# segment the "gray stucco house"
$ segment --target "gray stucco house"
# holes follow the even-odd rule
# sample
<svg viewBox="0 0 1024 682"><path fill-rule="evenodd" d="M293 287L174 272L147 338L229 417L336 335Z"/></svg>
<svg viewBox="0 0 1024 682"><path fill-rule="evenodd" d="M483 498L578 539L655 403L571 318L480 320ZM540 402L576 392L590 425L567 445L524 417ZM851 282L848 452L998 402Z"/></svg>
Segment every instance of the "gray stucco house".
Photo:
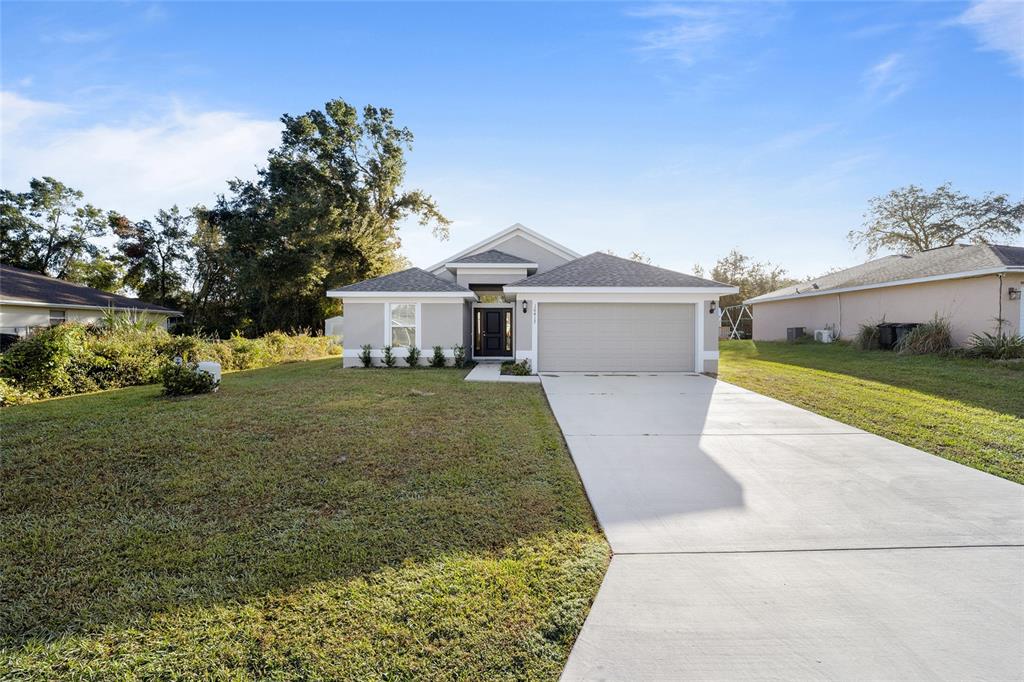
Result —
<svg viewBox="0 0 1024 682"><path fill-rule="evenodd" d="M385 346L392 346L400 358L410 345L421 349L426 363L433 346L441 345L449 358L455 345L463 345L469 358L528 360L534 371L718 371L718 297L737 292L736 287L598 252L581 255L517 223L487 239L425 269L413 268L328 291L327 296L342 299L344 311L344 366L358 366L361 345L370 344L377 364Z"/></svg>

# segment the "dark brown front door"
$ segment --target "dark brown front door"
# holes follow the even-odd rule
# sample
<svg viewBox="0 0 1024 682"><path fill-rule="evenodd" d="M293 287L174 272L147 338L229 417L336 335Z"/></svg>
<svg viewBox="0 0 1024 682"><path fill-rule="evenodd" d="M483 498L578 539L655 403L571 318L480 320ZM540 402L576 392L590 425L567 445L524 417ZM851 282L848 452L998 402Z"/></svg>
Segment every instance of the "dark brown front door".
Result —
<svg viewBox="0 0 1024 682"><path fill-rule="evenodd" d="M512 356L512 310L508 308L477 308L474 315L475 335L474 343L476 356L483 357Z"/></svg>

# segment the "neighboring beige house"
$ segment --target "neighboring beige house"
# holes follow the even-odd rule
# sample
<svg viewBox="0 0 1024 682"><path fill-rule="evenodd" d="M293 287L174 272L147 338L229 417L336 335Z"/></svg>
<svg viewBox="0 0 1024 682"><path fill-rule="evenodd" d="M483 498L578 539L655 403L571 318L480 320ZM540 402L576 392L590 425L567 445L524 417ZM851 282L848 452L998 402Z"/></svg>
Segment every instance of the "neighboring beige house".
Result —
<svg viewBox="0 0 1024 682"><path fill-rule="evenodd" d="M344 366L359 366L361 346L369 344L376 365L386 345L401 359L412 345L422 350L421 362L429 362L432 346L441 346L449 358L457 344L465 347L467 356L479 360L527 359L536 371L718 371L718 298L738 291L735 287L601 253L581 255L517 223L491 237L425 269L413 268L328 291L327 296L343 299Z"/></svg>
<svg viewBox="0 0 1024 682"><path fill-rule="evenodd" d="M788 327L803 327L808 335L828 327L847 340L857 334L859 325L878 321L916 323L929 321L937 315L950 321L954 344L964 344L973 333L996 332L998 319L1003 319L1003 333L1021 335L1024 315L1024 247L988 245L955 245L912 254L889 256L747 300L753 309L753 339L758 340L786 340Z"/></svg>
<svg viewBox="0 0 1024 682"><path fill-rule="evenodd" d="M97 289L5 265L0 265L0 332L6 339L25 336L34 330L68 322L92 323L98 321L108 309L150 318L165 325L170 318L181 316L180 312L133 298L114 294Z"/></svg>

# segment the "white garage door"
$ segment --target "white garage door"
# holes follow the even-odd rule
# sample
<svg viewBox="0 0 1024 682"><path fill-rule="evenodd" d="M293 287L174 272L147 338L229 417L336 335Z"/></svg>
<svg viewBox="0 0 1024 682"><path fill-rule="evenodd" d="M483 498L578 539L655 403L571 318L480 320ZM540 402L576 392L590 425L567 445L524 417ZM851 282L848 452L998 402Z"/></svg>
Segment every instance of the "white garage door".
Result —
<svg viewBox="0 0 1024 682"><path fill-rule="evenodd" d="M540 303L538 311L539 371L694 371L694 304Z"/></svg>

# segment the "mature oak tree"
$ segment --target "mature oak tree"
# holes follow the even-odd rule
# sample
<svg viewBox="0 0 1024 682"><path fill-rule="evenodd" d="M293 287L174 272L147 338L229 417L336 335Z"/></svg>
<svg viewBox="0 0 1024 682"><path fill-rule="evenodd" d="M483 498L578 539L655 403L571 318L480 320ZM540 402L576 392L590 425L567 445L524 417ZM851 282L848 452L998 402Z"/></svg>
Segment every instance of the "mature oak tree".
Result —
<svg viewBox="0 0 1024 682"><path fill-rule="evenodd" d="M0 191L0 262L59 278L67 278L78 262L95 257L101 250L90 240L106 233L103 212L90 204L83 203L83 193L67 186L52 177L32 178L28 192L16 193L5 189Z"/></svg>
<svg viewBox="0 0 1024 682"><path fill-rule="evenodd" d="M398 230L403 220L414 215L422 225L433 225L436 237L447 238L449 223L430 196L418 189L404 190L405 151L411 148L412 132L396 126L392 110L366 106L361 113L340 99L327 102L324 108L298 116L283 115L282 145L270 152L268 164L256 181L232 180L229 193L203 216L223 237L229 265L237 278L238 301L252 332L305 327L320 328L325 317L337 312L337 303L323 296L328 288L387 273L405 265L396 252L400 245Z"/></svg>
<svg viewBox="0 0 1024 682"><path fill-rule="evenodd" d="M1008 195L988 193L977 199L952 189L951 183L945 183L929 193L914 185L896 189L883 196L872 198L862 230L853 230L847 235L854 248L864 246L871 257L881 250L890 250L902 253L918 252L966 241L974 243L990 243L996 240L1016 238L1021 232L1021 226L1024 221L1024 201L1011 201Z"/></svg>
<svg viewBox="0 0 1024 682"><path fill-rule="evenodd" d="M118 240L115 246L118 261L125 266L123 282L134 290L144 300L170 307L179 306L185 282L184 264L189 256L192 216L187 212L183 213L176 205L169 210L160 210L152 222L145 220L134 222L122 215L112 212L108 218L110 226Z"/></svg>

